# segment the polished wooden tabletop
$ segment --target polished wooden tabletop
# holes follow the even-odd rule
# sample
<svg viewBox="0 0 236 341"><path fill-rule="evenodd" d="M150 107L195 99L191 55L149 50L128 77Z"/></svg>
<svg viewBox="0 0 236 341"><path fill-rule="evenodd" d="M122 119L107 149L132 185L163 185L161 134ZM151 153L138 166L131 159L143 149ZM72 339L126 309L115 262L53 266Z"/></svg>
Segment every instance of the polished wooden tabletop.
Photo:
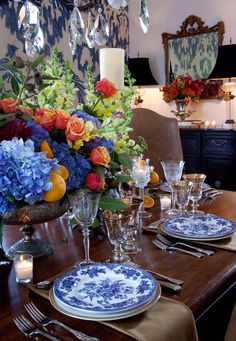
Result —
<svg viewBox="0 0 236 341"><path fill-rule="evenodd" d="M177 294L163 290L162 295L186 304L192 311L196 320L200 320L206 315L214 303L236 283L236 252L214 248L215 254L200 259L177 252L168 252L159 250L152 242L154 234L140 230L137 240L143 251L135 256L134 261L147 269L155 270L167 275L183 279L185 283L181 292ZM74 319L57 312L48 301L29 291L26 285L16 283L13 267L9 272L0 273L0 316L1 320L0 333L0 340L25 340L23 336L11 320L21 313L26 314L24 304L32 300L43 312L51 317L59 319L73 327L81 330L88 334L98 337L102 340L130 340L130 338L99 323ZM39 258L34 260L34 270L33 281L37 282L57 274L83 258L82 233L77 230L71 231L68 227L68 221L64 219L58 219L47 224L37 225L36 236L52 244L53 254L49 256ZM236 192L225 191L223 195L216 197L210 204L206 202L199 207L206 212L226 218L236 220ZM93 261L103 261L110 256L111 247L107 238L102 239L91 237L90 250ZM4 226L4 246L5 250L13 243L22 237L17 226ZM152 217L143 221L144 226L160 218L159 202L156 198L156 203L152 210ZM68 333L63 333L62 329L57 329L63 340L71 340L75 339ZM231 314L228 310L224 315ZM231 296L232 300L236 299Z"/></svg>

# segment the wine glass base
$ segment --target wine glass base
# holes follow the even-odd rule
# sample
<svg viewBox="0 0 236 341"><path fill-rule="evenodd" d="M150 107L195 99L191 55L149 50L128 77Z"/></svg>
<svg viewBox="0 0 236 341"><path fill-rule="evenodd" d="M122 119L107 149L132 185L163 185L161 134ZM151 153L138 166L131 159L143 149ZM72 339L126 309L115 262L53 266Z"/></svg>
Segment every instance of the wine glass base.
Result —
<svg viewBox="0 0 236 341"><path fill-rule="evenodd" d="M189 213L189 214L194 215L203 215L206 213L204 211L196 210L191 210Z"/></svg>
<svg viewBox="0 0 236 341"><path fill-rule="evenodd" d="M138 211L138 216L141 218L150 218L152 215L152 213L145 211L140 211L139 213Z"/></svg>
<svg viewBox="0 0 236 341"><path fill-rule="evenodd" d="M80 262L76 262L74 266L75 267L80 267L85 265L94 264L95 262L90 259L88 260L84 260Z"/></svg>
<svg viewBox="0 0 236 341"><path fill-rule="evenodd" d="M179 211L176 209L172 209L164 211L164 214L170 216L170 217L173 216L179 215Z"/></svg>
<svg viewBox="0 0 236 341"><path fill-rule="evenodd" d="M133 247L135 248L127 249L128 250L124 249L123 251L125 254L130 255L136 254L141 252L142 250L142 249L138 247Z"/></svg>
<svg viewBox="0 0 236 341"><path fill-rule="evenodd" d="M107 259L106 258L106 262L115 263L123 263L130 262L130 257L128 255L121 253L123 254L113 254L111 258Z"/></svg>

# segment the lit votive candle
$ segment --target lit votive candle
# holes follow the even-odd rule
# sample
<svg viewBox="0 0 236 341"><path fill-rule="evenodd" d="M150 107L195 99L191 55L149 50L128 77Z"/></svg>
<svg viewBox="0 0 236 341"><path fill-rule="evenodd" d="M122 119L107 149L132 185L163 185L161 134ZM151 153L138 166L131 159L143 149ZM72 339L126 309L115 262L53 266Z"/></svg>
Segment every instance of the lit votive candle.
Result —
<svg viewBox="0 0 236 341"><path fill-rule="evenodd" d="M213 121L211 121L211 128L214 128L212 129L216 128L216 123L213 119Z"/></svg>
<svg viewBox="0 0 236 341"><path fill-rule="evenodd" d="M210 126L210 122L209 121L205 121L205 124L204 125L207 130Z"/></svg>
<svg viewBox="0 0 236 341"><path fill-rule="evenodd" d="M17 255L14 259L14 265L16 277L16 282L21 283L27 283L31 282L33 275L33 256L28 254L25 254L21 255Z"/></svg>
<svg viewBox="0 0 236 341"><path fill-rule="evenodd" d="M141 168L138 168L134 170L133 175L134 179L137 180L137 181L142 179L145 178L146 174L146 171L145 170Z"/></svg>
<svg viewBox="0 0 236 341"><path fill-rule="evenodd" d="M167 194L162 194L164 195L160 195L160 204L161 210L167 210L171 209L171 195Z"/></svg>

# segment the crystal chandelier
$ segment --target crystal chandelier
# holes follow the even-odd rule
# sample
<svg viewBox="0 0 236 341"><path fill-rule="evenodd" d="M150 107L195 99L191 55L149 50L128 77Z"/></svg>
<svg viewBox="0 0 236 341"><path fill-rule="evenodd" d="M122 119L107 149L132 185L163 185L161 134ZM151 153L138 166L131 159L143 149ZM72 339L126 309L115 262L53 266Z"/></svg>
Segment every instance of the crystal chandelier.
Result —
<svg viewBox="0 0 236 341"><path fill-rule="evenodd" d="M75 55L78 47L85 40L88 47L93 48L96 46L104 46L108 42L110 35L109 28L109 24L103 12L102 1L100 0L50 0L53 6L62 10L70 11L69 24L69 45L71 49L72 55ZM27 55L34 57L40 54L44 44L44 39L42 30L40 26L40 7L44 1L34 0L26 0L21 7L18 18L18 27L21 34L25 40L25 51ZM140 25L144 33L147 33L149 25L149 15L146 0L140 0L140 8L139 17ZM128 0L107 0L109 5L114 9L121 10L128 6ZM87 18L85 24L80 11L84 11L87 10ZM95 8L95 13L94 15L90 9ZM13 0L16 2L23 2L23 0Z"/></svg>

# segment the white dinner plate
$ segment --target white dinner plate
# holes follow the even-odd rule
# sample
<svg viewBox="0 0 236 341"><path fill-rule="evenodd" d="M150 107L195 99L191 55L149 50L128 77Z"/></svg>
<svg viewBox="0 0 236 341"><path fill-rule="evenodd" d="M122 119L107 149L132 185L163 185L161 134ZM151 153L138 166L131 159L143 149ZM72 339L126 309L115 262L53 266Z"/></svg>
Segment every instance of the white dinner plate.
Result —
<svg viewBox="0 0 236 341"><path fill-rule="evenodd" d="M191 241L211 241L223 239L228 237L233 234L236 230L236 224L232 221L221 218L215 215L207 214L205 215L195 215L175 216L167 220L162 224L161 228L163 232L173 237L179 238Z"/></svg>
<svg viewBox="0 0 236 341"><path fill-rule="evenodd" d="M53 296L54 300L59 307L70 313L74 313L84 317L93 318L104 318L120 316L126 313L132 313L140 308L141 309L150 303L154 298L159 286L153 276L144 270L128 264L96 263L75 268L65 274L55 281L53 288Z"/></svg>

